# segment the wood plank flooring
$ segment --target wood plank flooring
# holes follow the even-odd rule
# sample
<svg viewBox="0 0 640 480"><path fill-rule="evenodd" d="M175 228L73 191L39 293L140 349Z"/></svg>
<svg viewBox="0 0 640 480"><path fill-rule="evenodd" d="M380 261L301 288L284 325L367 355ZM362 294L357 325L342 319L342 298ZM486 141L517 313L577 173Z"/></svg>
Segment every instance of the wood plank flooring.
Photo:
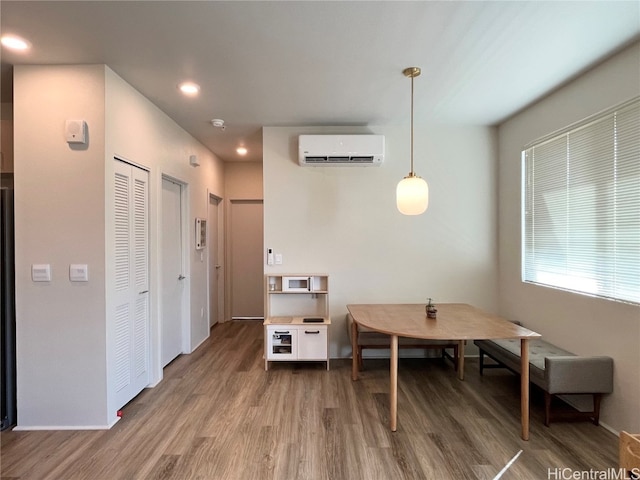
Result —
<svg viewBox="0 0 640 480"><path fill-rule="evenodd" d="M589 423L559 423L544 427L542 394L532 391L531 441L520 440L519 379L507 371L493 370L480 377L476 360L467 361L465 381L459 381L450 363L437 359L400 359L398 432L389 432L389 383L388 360L365 360L365 369L356 383L350 380L350 360L333 360L329 372L323 363L274 363L269 373L264 371L261 321L234 321L213 327L211 338L192 354L179 357L165 369L165 379L155 388L146 390L123 409L123 418L109 431L3 432L0 436L0 479L108 480L123 479L198 479L223 480L301 479L305 480L492 479L520 449L525 450L502 479L548 479L549 469L568 468L574 471L617 469L617 436Z"/></svg>

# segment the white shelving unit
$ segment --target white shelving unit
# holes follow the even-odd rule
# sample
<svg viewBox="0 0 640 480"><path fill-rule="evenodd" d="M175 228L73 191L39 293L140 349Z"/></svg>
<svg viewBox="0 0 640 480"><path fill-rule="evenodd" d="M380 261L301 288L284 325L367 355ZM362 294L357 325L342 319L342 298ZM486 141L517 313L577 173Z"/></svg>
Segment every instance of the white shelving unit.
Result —
<svg viewBox="0 0 640 480"><path fill-rule="evenodd" d="M328 276L323 274L304 275L298 274L267 274L265 278L264 290L265 294L264 346L265 370L268 370L270 361L326 361L328 371L329 367L328 327L330 324L328 290Z"/></svg>

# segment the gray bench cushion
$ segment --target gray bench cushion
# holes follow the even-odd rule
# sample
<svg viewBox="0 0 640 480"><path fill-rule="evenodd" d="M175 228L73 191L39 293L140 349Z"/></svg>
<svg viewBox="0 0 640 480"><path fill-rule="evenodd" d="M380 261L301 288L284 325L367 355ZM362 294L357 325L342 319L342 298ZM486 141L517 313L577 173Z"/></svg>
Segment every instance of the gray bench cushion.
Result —
<svg viewBox="0 0 640 480"><path fill-rule="evenodd" d="M545 369L545 358L555 356L575 356L572 353L562 349L542 339L533 339L529 341L529 361L531 365L543 370ZM511 353L517 357L520 358L520 339L501 339L499 340L493 340L493 343Z"/></svg>
<svg viewBox="0 0 640 480"><path fill-rule="evenodd" d="M507 340L476 340L474 342L479 348L510 369L516 372L520 373L521 369L520 344L520 339L511 339ZM530 352L530 381L533 383L546 390L547 388L544 371L544 358L542 358L542 368L538 367L539 363L532 363L533 357ZM530 341L530 349L532 345L533 341Z"/></svg>
<svg viewBox="0 0 640 480"><path fill-rule="evenodd" d="M541 339L534 339L529 341L530 359L530 381L550 393L608 393L613 391L613 361L610 357L602 356L578 356ZM473 341L480 349L509 368L520 373L520 339L505 339L503 340L479 340Z"/></svg>

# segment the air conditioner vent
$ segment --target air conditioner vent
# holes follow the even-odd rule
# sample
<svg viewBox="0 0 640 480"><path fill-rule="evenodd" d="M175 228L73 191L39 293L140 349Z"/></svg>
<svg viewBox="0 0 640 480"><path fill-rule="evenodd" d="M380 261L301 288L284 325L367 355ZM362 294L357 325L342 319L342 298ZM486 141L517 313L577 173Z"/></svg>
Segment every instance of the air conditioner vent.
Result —
<svg viewBox="0 0 640 480"><path fill-rule="evenodd" d="M320 163L327 162L328 158L329 157L323 156L306 156L305 159L307 163Z"/></svg>
<svg viewBox="0 0 640 480"><path fill-rule="evenodd" d="M373 156L354 156L350 158L351 163L352 162L371 163L375 160Z"/></svg>

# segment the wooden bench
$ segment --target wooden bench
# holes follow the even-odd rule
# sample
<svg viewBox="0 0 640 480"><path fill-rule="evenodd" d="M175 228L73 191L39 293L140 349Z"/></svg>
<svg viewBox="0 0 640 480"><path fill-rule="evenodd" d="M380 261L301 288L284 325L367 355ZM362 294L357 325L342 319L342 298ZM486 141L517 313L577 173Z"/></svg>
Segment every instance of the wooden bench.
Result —
<svg viewBox="0 0 640 480"><path fill-rule="evenodd" d="M455 341L447 341L399 337L398 342L398 347L406 349L427 349L440 350L442 357L452 361L456 372L458 367L458 352L459 344ZM369 329L358 324L355 324L355 330L357 338L357 351L352 354L357 356L357 364L359 369L363 370L363 349L390 349L390 336L386 334ZM347 325L350 341L352 341L352 335L354 322L351 314L347 314ZM451 349L451 354L446 350Z"/></svg>
<svg viewBox="0 0 640 480"><path fill-rule="evenodd" d="M595 425L599 425L599 413L602 394L613 392L613 359L606 356L579 356L558 347L542 339L535 339L529 341L530 371L530 382L543 389L545 397L545 425L549 426L552 420L591 420ZM480 351L479 363L481 376L485 368L507 368L520 375L520 340L506 340L474 340ZM575 410L561 414L551 412L551 401L554 396L565 395L581 395L586 394L592 395L593 410L584 412ZM494 360L496 364L485 364L484 359L485 354Z"/></svg>

